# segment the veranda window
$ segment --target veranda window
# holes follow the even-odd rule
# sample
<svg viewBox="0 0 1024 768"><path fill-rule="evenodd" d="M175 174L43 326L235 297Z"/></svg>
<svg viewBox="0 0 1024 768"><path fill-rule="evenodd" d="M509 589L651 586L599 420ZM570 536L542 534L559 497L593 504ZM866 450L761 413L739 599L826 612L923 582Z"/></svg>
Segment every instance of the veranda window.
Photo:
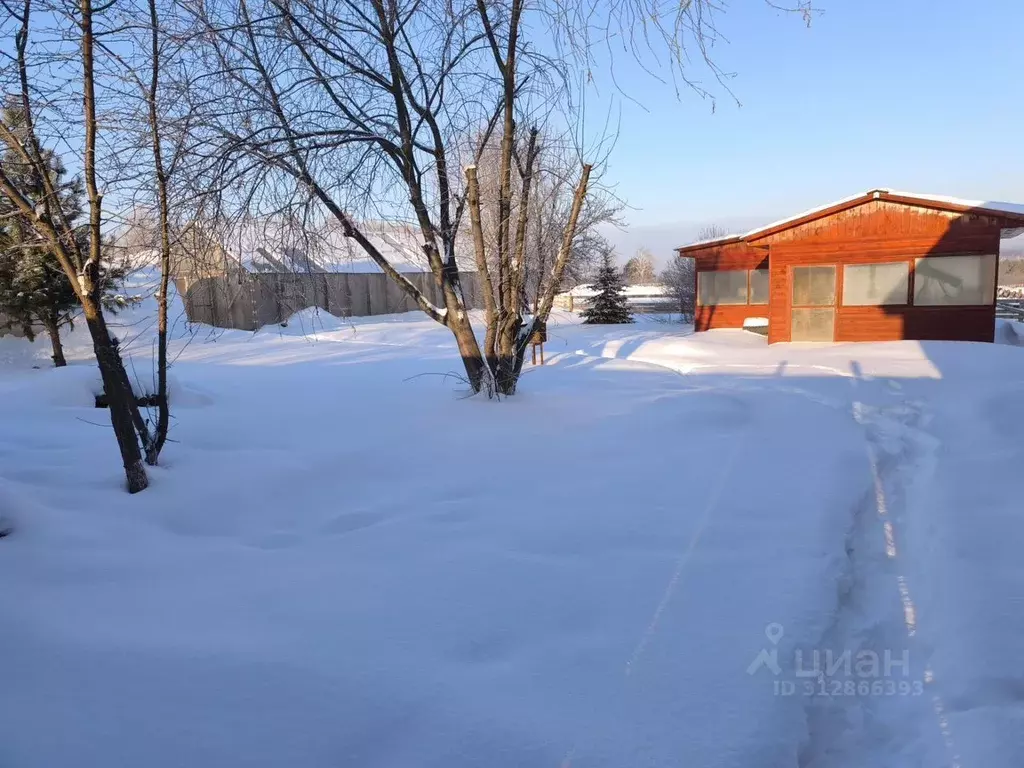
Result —
<svg viewBox="0 0 1024 768"><path fill-rule="evenodd" d="M849 306L906 305L909 299L909 262L904 262L857 265L848 265L844 267L843 282L843 304Z"/></svg>
<svg viewBox="0 0 1024 768"><path fill-rule="evenodd" d="M748 279L746 269L736 271L698 272L698 296L701 305L738 305L747 304L748 292Z"/></svg>
<svg viewBox="0 0 1024 768"><path fill-rule="evenodd" d="M792 271L792 306L832 306L835 302L835 266L808 266L806 267L794 267Z"/></svg>
<svg viewBox="0 0 1024 768"><path fill-rule="evenodd" d="M765 269L759 269L750 271L749 280L749 304L769 304L769 270Z"/></svg>
<svg viewBox="0 0 1024 768"><path fill-rule="evenodd" d="M994 301L997 261L997 255L925 257L915 261L914 305L922 306L990 305Z"/></svg>

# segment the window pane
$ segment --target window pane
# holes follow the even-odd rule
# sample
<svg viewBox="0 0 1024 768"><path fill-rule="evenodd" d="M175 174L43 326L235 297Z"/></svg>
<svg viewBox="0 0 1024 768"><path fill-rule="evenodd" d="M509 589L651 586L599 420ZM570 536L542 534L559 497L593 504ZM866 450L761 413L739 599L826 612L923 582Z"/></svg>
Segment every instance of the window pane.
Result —
<svg viewBox="0 0 1024 768"><path fill-rule="evenodd" d="M698 283L700 302L703 305L730 304L747 304L747 271L743 271L730 271L704 272L698 273Z"/></svg>
<svg viewBox="0 0 1024 768"><path fill-rule="evenodd" d="M993 303L997 257L993 255L973 256L927 257L916 260L915 271L914 304L924 306L959 305L985 305Z"/></svg>
<svg viewBox="0 0 1024 768"><path fill-rule="evenodd" d="M746 304L748 292L748 278L746 270L736 271L719 272L716 285L716 294L719 304Z"/></svg>
<svg viewBox="0 0 1024 768"><path fill-rule="evenodd" d="M832 341L834 334L834 309L792 309L791 341Z"/></svg>
<svg viewBox="0 0 1024 768"><path fill-rule="evenodd" d="M863 265L851 265L844 267L843 294L843 304L855 306L880 305L906 305L908 301L909 275L909 263L905 262Z"/></svg>
<svg viewBox="0 0 1024 768"><path fill-rule="evenodd" d="M698 272L697 276L698 280L698 303L701 305L708 305L713 304L715 272Z"/></svg>
<svg viewBox="0 0 1024 768"><path fill-rule="evenodd" d="M792 271L793 285L792 304L802 306L832 306L835 302L835 266L815 266L813 267L794 267Z"/></svg>
<svg viewBox="0 0 1024 768"><path fill-rule="evenodd" d="M750 304L768 304L769 300L769 270L764 269L750 271Z"/></svg>

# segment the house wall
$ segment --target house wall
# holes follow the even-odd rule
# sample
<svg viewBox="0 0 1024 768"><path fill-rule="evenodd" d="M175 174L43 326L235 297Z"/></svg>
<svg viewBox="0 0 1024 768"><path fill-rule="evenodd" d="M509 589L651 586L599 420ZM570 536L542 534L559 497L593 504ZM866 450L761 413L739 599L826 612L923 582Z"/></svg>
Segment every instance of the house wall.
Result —
<svg viewBox="0 0 1024 768"><path fill-rule="evenodd" d="M910 263L910 297L914 289L914 259L925 256L999 254L1000 222L989 217L951 213L880 201L872 201L861 206L754 241L758 245L768 245L770 257L769 343L791 340L791 267L807 265L837 265L835 341L862 341L912 339L935 339L993 341L995 326L995 306L938 307L888 306L847 307L842 305L842 265L905 261Z"/></svg>
<svg viewBox="0 0 1024 768"><path fill-rule="evenodd" d="M695 259L695 281L700 272L763 269L768 268L768 255L766 249L749 247L746 243L735 243L727 245L713 246L684 254ZM726 305L707 306L699 304L699 296L695 282L694 293L697 298L694 317L694 327L696 331L702 331L721 328L742 328L745 320L752 317L768 317L768 304Z"/></svg>
<svg viewBox="0 0 1024 768"><path fill-rule="evenodd" d="M725 271L730 270L768 268L768 251L764 248L756 248L743 243L734 243L726 245L713 246L689 252L683 255L694 258L697 271Z"/></svg>
<svg viewBox="0 0 1024 768"><path fill-rule="evenodd" d="M704 331L713 329L732 328L743 328L745 321L749 318L764 318L769 317L769 305L765 304L755 305L754 304L742 305L697 306L694 317L694 325L695 331Z"/></svg>

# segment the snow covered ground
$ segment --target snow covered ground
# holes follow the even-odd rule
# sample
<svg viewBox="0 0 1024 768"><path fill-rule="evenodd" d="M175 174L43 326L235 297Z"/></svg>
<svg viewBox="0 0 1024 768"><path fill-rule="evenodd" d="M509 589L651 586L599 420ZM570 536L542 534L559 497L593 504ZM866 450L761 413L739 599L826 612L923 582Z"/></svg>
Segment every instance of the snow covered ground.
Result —
<svg viewBox="0 0 1024 768"><path fill-rule="evenodd" d="M1024 350L1005 345L946 344L766 345L763 337L736 330L700 334L649 319L635 326L587 327L564 315L550 327L546 366L528 369L517 397L498 403L463 396L458 359L447 331L414 314L342 321L305 311L286 326L255 333L177 327L173 442L143 495L125 495L106 413L90 407L98 381L78 329L67 370L46 369L46 347L0 339L0 506L16 527L0 544L0 764L6 768L65 766L573 766L1017 767L1024 752L1024 566L1021 562ZM150 378L148 319L138 312L119 320L136 376Z"/></svg>

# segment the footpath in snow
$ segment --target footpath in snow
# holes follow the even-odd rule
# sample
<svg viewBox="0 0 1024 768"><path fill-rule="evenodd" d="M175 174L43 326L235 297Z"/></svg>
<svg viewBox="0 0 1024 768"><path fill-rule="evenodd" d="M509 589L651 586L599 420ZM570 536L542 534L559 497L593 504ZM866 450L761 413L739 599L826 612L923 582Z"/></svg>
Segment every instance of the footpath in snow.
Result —
<svg viewBox="0 0 1024 768"><path fill-rule="evenodd" d="M341 321L306 312L283 329L182 334L176 345L174 441L149 490L133 498L120 491L116 446L91 401L97 378L80 343L67 370L32 369L33 352L5 338L0 349L0 503L17 527L0 545L0 659L0 765L7 766L705 766L1015 766L1024 752L1024 666L1013 652L1024 634L1024 569L1014 551L1024 529L1019 513L1024 350L994 345L920 344L772 346L744 331L691 335L670 324L591 329L564 317L549 330L548 365L527 371L518 396L500 403L462 397L456 354L445 330L415 315ZM138 376L148 376L148 332L140 329L127 344Z"/></svg>

